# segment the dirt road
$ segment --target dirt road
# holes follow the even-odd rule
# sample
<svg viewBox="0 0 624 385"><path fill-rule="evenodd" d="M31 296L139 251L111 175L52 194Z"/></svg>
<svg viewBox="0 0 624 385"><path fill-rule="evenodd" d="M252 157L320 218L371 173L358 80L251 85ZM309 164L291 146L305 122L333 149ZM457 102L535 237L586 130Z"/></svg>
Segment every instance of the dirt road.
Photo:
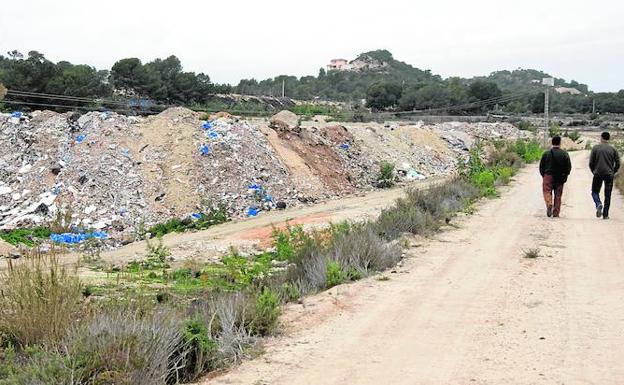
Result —
<svg viewBox="0 0 624 385"><path fill-rule="evenodd" d="M393 273L387 273L388 281L371 278L353 284L340 286L288 308L284 318L286 332L268 343L265 354L236 368L229 373L203 384L337 385L342 384L493 384L579 384L624 385L624 200L615 192L610 222L596 219L589 192L590 176L586 168L587 152L573 153L573 173L564 193L562 219L546 219L540 192L540 179L533 165L517 175L517 182L498 199L485 202L475 215L463 220L459 227L409 250L407 261ZM537 246L544 256L536 259L524 259L523 250Z"/></svg>

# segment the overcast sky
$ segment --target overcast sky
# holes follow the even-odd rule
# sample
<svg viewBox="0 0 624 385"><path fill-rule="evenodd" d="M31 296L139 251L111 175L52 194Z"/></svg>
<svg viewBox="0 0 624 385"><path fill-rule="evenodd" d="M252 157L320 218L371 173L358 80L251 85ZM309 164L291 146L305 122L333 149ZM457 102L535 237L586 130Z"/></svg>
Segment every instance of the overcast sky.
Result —
<svg viewBox="0 0 624 385"><path fill-rule="evenodd" d="M262 79L284 74L300 76L314 74L332 58L343 57L350 60L359 53L376 49L389 49L395 58L446 77L483 75L499 69L531 68L540 69L567 80L573 79L589 85L594 91L616 91L624 88L624 0L527 0L519 1L497 0L364 1L316 0L257 0L175 1L109 0L96 2L87 0L21 0L3 2L0 14L0 52L17 49L23 52L38 50L54 61L67 60L107 69L119 58L138 57L145 61L174 54L180 58L186 70L207 73L213 81L235 83L242 78Z"/></svg>

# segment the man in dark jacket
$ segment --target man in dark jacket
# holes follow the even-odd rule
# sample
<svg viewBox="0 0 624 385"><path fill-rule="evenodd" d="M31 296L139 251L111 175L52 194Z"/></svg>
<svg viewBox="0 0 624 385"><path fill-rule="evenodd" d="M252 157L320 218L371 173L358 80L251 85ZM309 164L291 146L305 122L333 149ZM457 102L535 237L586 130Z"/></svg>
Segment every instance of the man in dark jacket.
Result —
<svg viewBox="0 0 624 385"><path fill-rule="evenodd" d="M568 153L564 150L560 148L561 142L561 137L556 136L552 138L552 148L544 153L540 162L540 173L543 178L543 192L544 198L547 208L547 216L559 217L560 213L561 203L564 184L567 182L567 178L571 171L571 162ZM554 194L554 204L553 201L553 192Z"/></svg>
<svg viewBox="0 0 624 385"><path fill-rule="evenodd" d="M620 159L617 150L608 143L611 135L607 132L601 133L601 143L593 147L590 156L589 167L593 174L592 191L592 197L596 207L596 215L599 219L602 215L603 219L609 219L609 210L614 178L620 167ZM600 192L603 182L605 186L605 192L604 207L600 199Z"/></svg>

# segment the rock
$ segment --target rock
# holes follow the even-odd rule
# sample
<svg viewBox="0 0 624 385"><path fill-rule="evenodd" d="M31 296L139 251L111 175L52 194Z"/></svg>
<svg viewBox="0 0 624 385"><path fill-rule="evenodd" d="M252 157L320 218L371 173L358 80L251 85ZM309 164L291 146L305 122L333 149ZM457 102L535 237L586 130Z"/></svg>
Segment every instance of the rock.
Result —
<svg viewBox="0 0 624 385"><path fill-rule="evenodd" d="M20 258L21 254L17 248L10 244L0 239L0 257L15 259Z"/></svg>
<svg viewBox="0 0 624 385"><path fill-rule="evenodd" d="M287 132L300 132L300 121L298 116L291 111L283 110L278 113L270 118L270 127L278 131Z"/></svg>
<svg viewBox="0 0 624 385"><path fill-rule="evenodd" d="M286 202L282 201L278 201L275 206L276 206L276 208L281 210L286 209L287 205Z"/></svg>
<svg viewBox="0 0 624 385"><path fill-rule="evenodd" d="M59 175L63 167L60 163L56 163L51 166L50 171L55 175Z"/></svg>

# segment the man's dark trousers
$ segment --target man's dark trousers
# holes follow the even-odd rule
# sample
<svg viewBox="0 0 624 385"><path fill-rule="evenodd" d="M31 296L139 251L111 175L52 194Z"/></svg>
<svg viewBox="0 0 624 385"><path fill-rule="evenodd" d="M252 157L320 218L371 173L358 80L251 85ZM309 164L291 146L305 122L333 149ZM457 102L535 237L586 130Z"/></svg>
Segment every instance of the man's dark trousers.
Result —
<svg viewBox="0 0 624 385"><path fill-rule="evenodd" d="M603 210L603 217L609 217L609 211L614 178L612 175L596 175L593 177L592 188L592 197L597 208L602 204L600 198L600 192L603 182L605 186L605 196Z"/></svg>

